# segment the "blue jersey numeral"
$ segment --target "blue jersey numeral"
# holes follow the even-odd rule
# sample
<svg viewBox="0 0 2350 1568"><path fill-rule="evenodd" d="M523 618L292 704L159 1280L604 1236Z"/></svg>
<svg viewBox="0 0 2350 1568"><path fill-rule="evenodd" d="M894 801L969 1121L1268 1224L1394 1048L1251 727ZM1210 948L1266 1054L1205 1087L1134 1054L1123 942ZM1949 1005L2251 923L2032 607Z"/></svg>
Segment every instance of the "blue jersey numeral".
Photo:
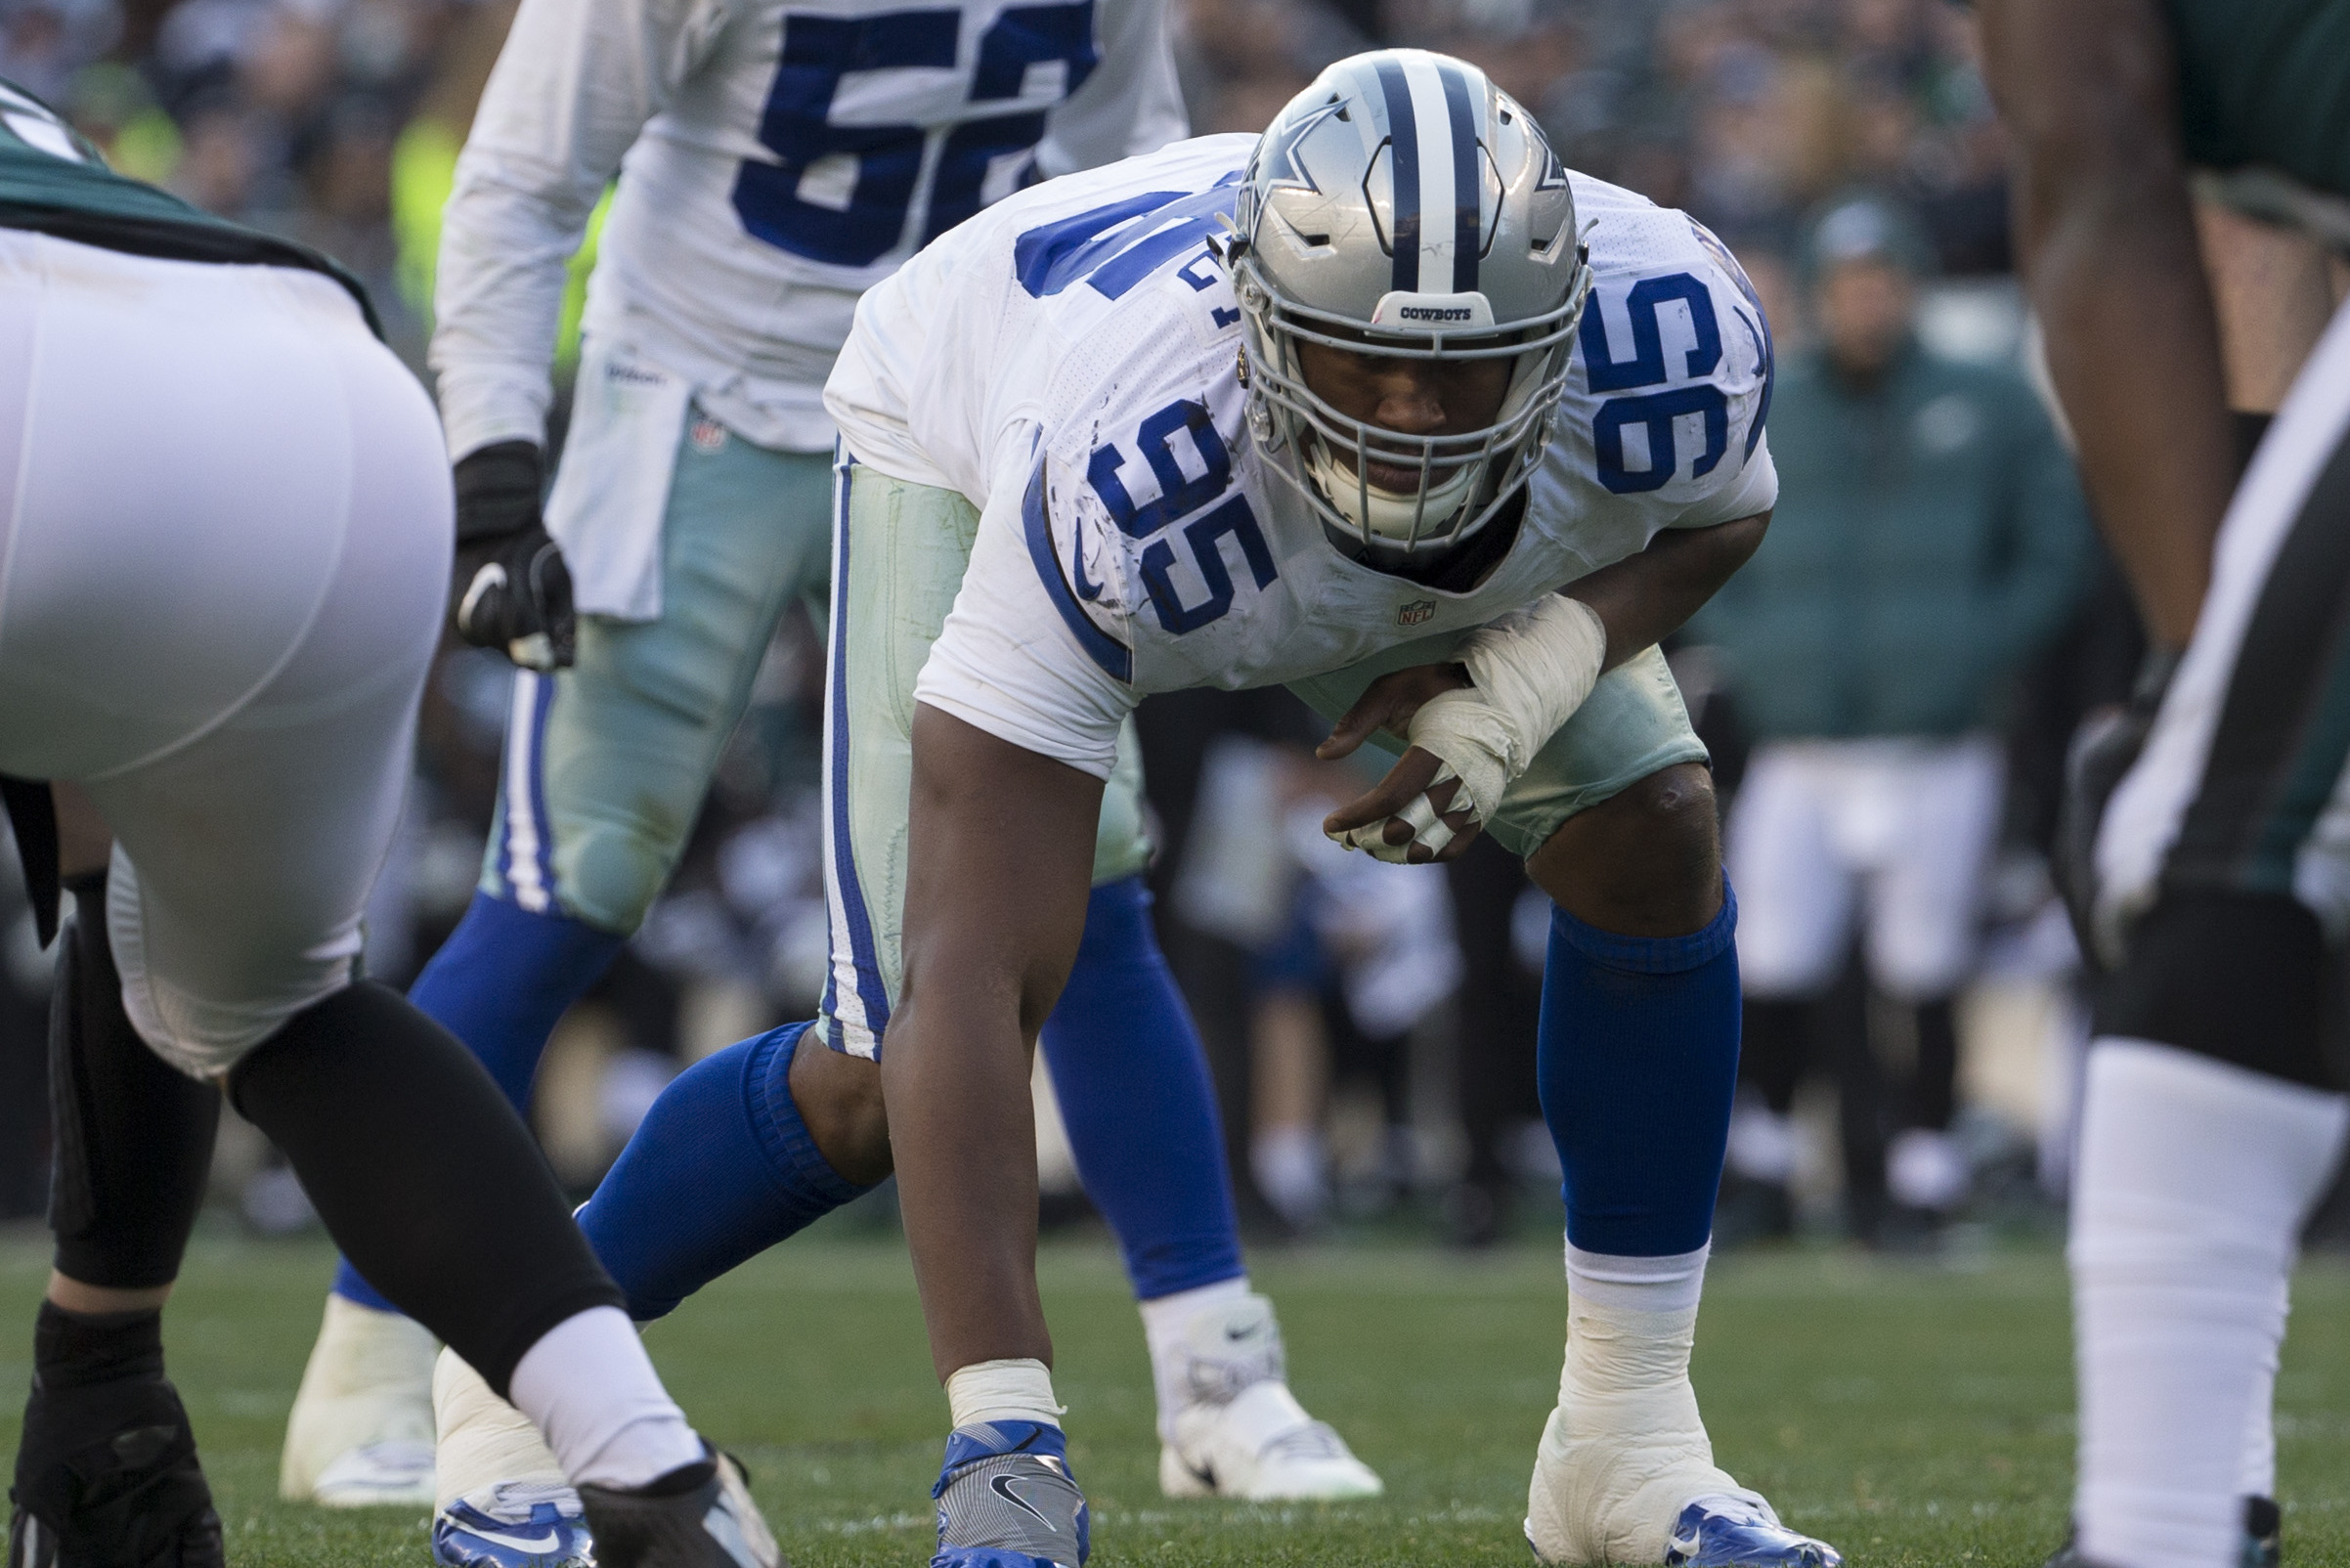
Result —
<svg viewBox="0 0 2350 1568"><path fill-rule="evenodd" d="M1106 297L1116 300L1176 257L1193 250L1200 253L1186 265L1184 277L1197 290L1214 282L1194 276L1194 263L1206 257L1201 242L1236 212L1238 170L1202 193L1148 192L1039 226L1021 235L1015 244L1015 273L1022 286L1031 297L1053 297L1081 280Z"/></svg>
<svg viewBox="0 0 2350 1568"><path fill-rule="evenodd" d="M742 163L731 196L748 233L797 256L828 264L862 267L875 262L902 242L921 180L928 130L914 123L841 125L832 122L833 102L844 77L851 72L955 68L964 13L960 8L908 10L853 18L786 13L778 68L762 114L758 136L779 161ZM1098 63L1091 0L1067 4L1008 7L979 39L968 102L977 105L1018 100L1033 65L1061 63L1065 67L1063 94L1076 91ZM923 242L977 212L989 169L1037 146L1047 127L1043 111L994 113L963 123L945 138L933 181ZM853 157L856 171L845 206L809 200L801 196L801 181L812 164L832 154Z"/></svg>
<svg viewBox="0 0 2350 1568"><path fill-rule="evenodd" d="M1137 506L1119 473L1128 460L1114 442L1095 449L1088 462L1088 481L1126 536L1143 540L1209 506L1231 487L1233 475L1229 454L1207 409L1197 401L1179 400L1147 416L1137 428L1136 445L1160 493L1156 500ZM1257 589L1268 588L1279 576L1270 549L1245 495L1234 495L1179 530L1207 593L1200 602L1186 606L1171 575L1177 556L1167 538L1156 539L1146 546L1140 563L1144 584L1158 623L1171 634L1182 635L1222 619L1233 606L1237 588L1221 548L1227 536L1235 541ZM1173 442L1177 431L1187 432L1203 472L1187 474Z"/></svg>
<svg viewBox="0 0 2350 1568"><path fill-rule="evenodd" d="M1587 307L1577 333L1589 387L1596 392L1618 392L1711 374L1721 362L1722 336L1709 286L1697 277L1682 273L1641 280L1625 298L1633 340L1630 359L1617 360L1596 299ZM1674 478L1680 464L1675 435L1675 420L1688 415L1701 416L1705 443L1691 469L1699 477L1715 469L1727 448L1727 399L1719 387L1702 382L1660 392L1610 398L1600 406L1593 423L1596 475L1615 494L1632 494L1660 489ZM1661 308L1673 300L1685 304L1696 339L1677 370L1668 364L1660 321ZM1635 470L1626 467L1624 430L1640 426L1647 444L1647 467Z"/></svg>

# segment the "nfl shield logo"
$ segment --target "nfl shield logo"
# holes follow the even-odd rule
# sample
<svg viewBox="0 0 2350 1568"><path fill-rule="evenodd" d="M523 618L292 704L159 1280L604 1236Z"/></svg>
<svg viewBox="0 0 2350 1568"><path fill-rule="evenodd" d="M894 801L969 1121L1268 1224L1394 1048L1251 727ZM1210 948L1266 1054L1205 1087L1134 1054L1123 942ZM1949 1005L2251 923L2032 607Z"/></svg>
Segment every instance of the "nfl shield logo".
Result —
<svg viewBox="0 0 2350 1568"><path fill-rule="evenodd" d="M1406 603L1398 610L1397 619L1400 626L1409 627L1420 625L1431 619L1436 609L1435 601L1430 600L1416 600Z"/></svg>

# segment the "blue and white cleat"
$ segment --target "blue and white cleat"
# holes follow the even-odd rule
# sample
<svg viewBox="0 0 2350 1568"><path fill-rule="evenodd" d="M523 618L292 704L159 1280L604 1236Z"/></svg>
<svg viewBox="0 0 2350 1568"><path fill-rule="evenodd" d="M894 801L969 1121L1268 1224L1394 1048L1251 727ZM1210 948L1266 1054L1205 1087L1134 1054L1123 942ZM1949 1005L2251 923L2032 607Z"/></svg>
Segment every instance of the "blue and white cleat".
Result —
<svg viewBox="0 0 2350 1568"><path fill-rule="evenodd" d="M446 1568L596 1568L590 1533L577 1493L568 1486L518 1482L499 1484L484 1493L455 1500L438 1510L431 1530L432 1560Z"/></svg>
<svg viewBox="0 0 2350 1568"><path fill-rule="evenodd" d="M1664 1561L1668 1568L1839 1568L1843 1560L1836 1548L1784 1527L1767 1503L1731 1495L1696 1499L1682 1510L1670 1536Z"/></svg>
<svg viewBox="0 0 2350 1568"><path fill-rule="evenodd" d="M957 1428L949 1437L940 1476L932 1493L937 1506L939 1548L930 1568L1079 1568L1089 1554L1089 1515L1085 1498L1068 1469L1064 1431L1054 1424L1005 1420Z"/></svg>

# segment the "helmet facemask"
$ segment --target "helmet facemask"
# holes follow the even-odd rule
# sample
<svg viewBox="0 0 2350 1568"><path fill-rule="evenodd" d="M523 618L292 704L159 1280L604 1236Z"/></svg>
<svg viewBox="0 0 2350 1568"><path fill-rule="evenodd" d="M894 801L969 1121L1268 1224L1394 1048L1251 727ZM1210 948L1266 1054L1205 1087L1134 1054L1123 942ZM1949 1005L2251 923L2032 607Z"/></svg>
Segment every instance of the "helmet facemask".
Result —
<svg viewBox="0 0 2350 1568"><path fill-rule="evenodd" d="M1530 477L1545 449L1569 371L1574 336L1590 280L1588 267L1579 266L1572 294L1552 311L1530 320L1444 331L1374 327L1280 299L1248 246L1239 244L1231 260L1243 326L1250 419L1268 450L1289 452L1291 460L1275 464L1327 525L1384 558L1423 557L1449 548L1492 520ZM1349 354L1448 361L1508 359L1510 377L1494 420L1473 430L1425 437L1390 430L1341 413L1311 388L1302 364L1302 341ZM1415 467L1421 476L1415 492L1401 494L1382 490L1368 477L1373 460L1383 466Z"/></svg>
<svg viewBox="0 0 2350 1568"><path fill-rule="evenodd" d="M1590 279L1566 176L1526 111L1465 63L1416 51L1381 51L1338 63L1287 106L1261 140L1244 178L1227 255L1242 319L1249 422L1275 466L1336 537L1358 540L1372 557L1395 564L1448 550L1497 517L1536 469L1550 437ZM1510 370L1497 413L1476 429L1430 436L1392 431L1342 413L1307 383L1301 347L1309 343L1344 354L1437 361L1508 360ZM1373 465L1416 471L1419 483L1405 493L1381 489L1371 476ZM1421 280L1452 284L1454 292L1427 292Z"/></svg>

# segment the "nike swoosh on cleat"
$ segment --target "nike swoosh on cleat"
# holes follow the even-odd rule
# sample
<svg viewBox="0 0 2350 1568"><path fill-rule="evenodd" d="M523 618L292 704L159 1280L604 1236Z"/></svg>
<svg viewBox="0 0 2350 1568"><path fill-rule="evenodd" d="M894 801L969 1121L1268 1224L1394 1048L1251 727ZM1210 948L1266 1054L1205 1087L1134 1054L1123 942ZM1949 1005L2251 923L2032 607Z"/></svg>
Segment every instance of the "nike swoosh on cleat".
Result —
<svg viewBox="0 0 2350 1568"><path fill-rule="evenodd" d="M557 1532L550 1530L543 1537L527 1536L470 1527L462 1533L479 1541L536 1555L553 1551L560 1546L560 1538Z"/></svg>
<svg viewBox="0 0 2350 1568"><path fill-rule="evenodd" d="M1034 1517L1050 1531L1058 1533L1057 1526L1042 1512L1013 1490L1015 1478L1007 1475L997 1475L990 1480L990 1489L1010 1503Z"/></svg>
<svg viewBox="0 0 2350 1568"><path fill-rule="evenodd" d="M1685 1558L1693 1558L1702 1546L1702 1532L1694 1532L1687 1537L1674 1539L1669 1542L1668 1552L1678 1552Z"/></svg>

